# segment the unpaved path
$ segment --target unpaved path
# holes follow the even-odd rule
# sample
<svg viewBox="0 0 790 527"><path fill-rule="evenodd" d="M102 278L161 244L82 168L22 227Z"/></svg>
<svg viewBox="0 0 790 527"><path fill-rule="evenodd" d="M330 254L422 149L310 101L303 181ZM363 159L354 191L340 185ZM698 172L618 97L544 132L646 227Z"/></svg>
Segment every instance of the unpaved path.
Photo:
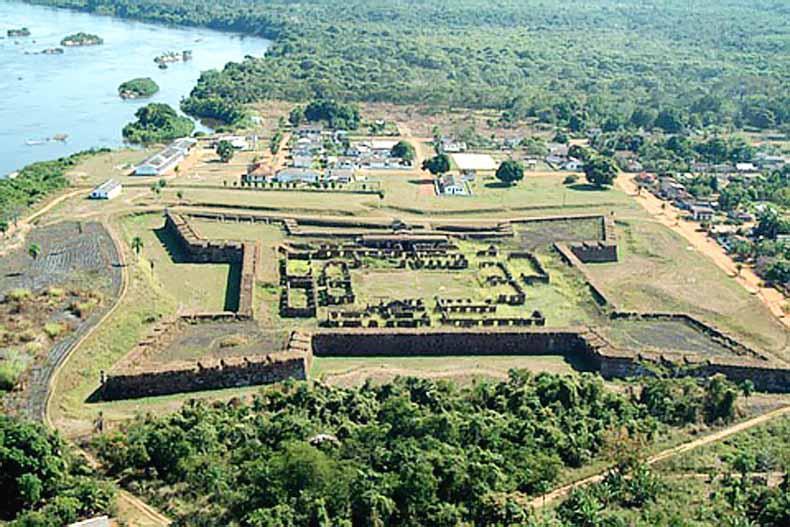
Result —
<svg viewBox="0 0 790 527"><path fill-rule="evenodd" d="M42 419L46 426L52 429L57 429L56 423L52 419L51 412L53 400L53 389L56 379L63 367L84 341L112 315L121 304L127 293L129 280L124 249L116 234L108 225L104 226L115 244L122 276L121 290L115 303L90 330L71 346L62 360L52 372L49 381ZM133 527L168 527L172 522L147 504L127 491L120 490L118 496L118 506L127 524ZM91 454L74 445L93 467L98 467L99 463ZM65 438L69 434L63 434Z"/></svg>
<svg viewBox="0 0 790 527"><path fill-rule="evenodd" d="M8 230L5 234L0 245L0 256L18 248L24 241L27 234L32 228L35 221L41 216L45 214L66 200L82 194L86 195L91 191L81 188L66 193L56 197L48 202L42 207L34 211L28 216L24 218L20 218L15 224L11 222Z"/></svg>
<svg viewBox="0 0 790 527"><path fill-rule="evenodd" d="M689 442L665 450L647 458L646 463L651 465L689 451L696 448L720 441L735 434L765 423L775 418L790 414L790 406L785 406L750 419L732 425L725 428ZM558 488L548 493L531 500L530 505L534 508L538 509L568 495L574 489L602 481L609 469L604 471Z"/></svg>
<svg viewBox="0 0 790 527"><path fill-rule="evenodd" d="M763 287L761 279L755 274L751 268L744 267L739 271L733 259L726 253L722 247L704 233L698 230L698 224L685 220L681 211L667 202L662 201L650 192L638 192L638 188L635 182L635 174L621 174L616 180L616 186L631 196L658 221L684 237L695 249L709 258L748 291L757 296L779 321L790 328L790 314L784 312L786 300L783 294L774 288Z"/></svg>

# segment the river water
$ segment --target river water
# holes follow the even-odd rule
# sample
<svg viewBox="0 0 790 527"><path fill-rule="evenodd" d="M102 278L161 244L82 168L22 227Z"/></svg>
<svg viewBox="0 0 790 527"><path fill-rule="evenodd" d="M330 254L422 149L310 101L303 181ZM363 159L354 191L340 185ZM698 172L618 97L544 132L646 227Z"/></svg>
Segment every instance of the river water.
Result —
<svg viewBox="0 0 790 527"><path fill-rule="evenodd" d="M180 100L190 92L202 70L222 68L228 61L240 61L245 55L262 56L269 44L268 40L203 29L169 27L0 0L0 84L0 178L34 161L52 159L93 147L116 147L122 145L121 128L134 118L135 110L149 102L165 102L177 108ZM151 77L160 87L159 93L146 100L121 100L116 90L120 83L136 77ZM104 45L69 48L61 55L36 54L45 48L58 47L62 37L80 31L95 34L104 39ZM155 56L170 51L193 50L193 61L170 64L167 70L160 70L154 62ZM7 29L29 27L32 36L22 38L6 37ZM66 142L46 140L58 134L68 134Z"/></svg>

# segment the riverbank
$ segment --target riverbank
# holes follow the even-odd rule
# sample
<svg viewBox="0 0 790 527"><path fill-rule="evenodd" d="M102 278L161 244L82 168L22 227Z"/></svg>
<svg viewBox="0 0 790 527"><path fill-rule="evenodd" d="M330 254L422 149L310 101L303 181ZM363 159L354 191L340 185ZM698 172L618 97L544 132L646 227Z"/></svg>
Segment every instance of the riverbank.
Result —
<svg viewBox="0 0 790 527"><path fill-rule="evenodd" d="M59 158L95 147L119 148L124 145L120 130L133 119L137 108L150 102L162 102L178 109L180 100L190 93L202 71L222 68L227 62L240 60L247 55L261 56L271 43L267 40L203 28L185 28L138 22L64 9L57 9L26 2L0 0L0 17L7 28L27 27L33 35L25 39L0 39L0 70L13 73L0 77L0 89L4 94L4 104L0 106L0 119L5 124L0 130L0 178L34 162ZM126 80L148 76L160 86L159 92L148 98L122 100L117 87ZM74 46L62 55L33 55L43 49L58 47L65 35L75 34L82 31L101 36L105 44L98 46ZM153 59L171 49L192 49L193 60L173 64L166 70L159 69ZM59 134L68 135L67 141L44 141ZM207 126L199 125L198 130L209 131Z"/></svg>

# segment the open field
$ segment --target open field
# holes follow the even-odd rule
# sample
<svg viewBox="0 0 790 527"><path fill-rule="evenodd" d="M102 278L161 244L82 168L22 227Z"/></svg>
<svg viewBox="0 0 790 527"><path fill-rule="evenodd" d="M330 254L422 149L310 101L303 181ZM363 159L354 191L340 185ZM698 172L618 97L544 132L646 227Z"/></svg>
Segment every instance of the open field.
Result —
<svg viewBox="0 0 790 527"><path fill-rule="evenodd" d="M245 356L263 355L284 350L289 332L275 329L265 331L260 329L254 321L233 323L221 322L212 323L208 322L185 326L172 343L154 356L149 357L149 362L161 364L176 361L190 361L208 358L221 358Z"/></svg>
<svg viewBox="0 0 790 527"><path fill-rule="evenodd" d="M598 212L617 210L624 214L643 214L640 208L624 193L616 189L596 190L582 184L566 186L562 183L564 174L532 176L527 172L523 181L513 186L504 186L492 176L472 183L472 196L438 196L422 191L421 187L432 184L429 180L423 179L413 173L397 173L379 177L385 192L382 208L417 214L457 214L465 212L493 215L507 211L512 215L525 214L533 215L538 210L554 210L556 215L561 208L563 213Z"/></svg>
<svg viewBox="0 0 790 527"><path fill-rule="evenodd" d="M225 264L202 264L185 263L181 257L180 251L170 233L163 228L164 218L158 215L142 215L128 218L123 221L123 226L129 240L139 235L144 245L142 256L149 265L153 262L153 269L165 292L174 298L179 311L220 311L233 308L228 305L234 296L228 285L234 282L232 278L233 266Z"/></svg>
<svg viewBox="0 0 790 527"><path fill-rule="evenodd" d="M635 320L622 319L613 321L602 330L605 336L616 346L637 351L669 351L698 354L705 357L714 356L733 356L732 351L687 323L680 321L648 320Z"/></svg>
<svg viewBox="0 0 790 527"><path fill-rule="evenodd" d="M620 261L615 263L589 265L588 269L623 310L688 312L710 322L758 347L763 348L784 360L790 358L788 334L779 322L774 319L762 303L751 295L704 256L689 247L684 239L659 223L646 220L617 221Z"/></svg>
<svg viewBox="0 0 790 527"><path fill-rule="evenodd" d="M455 357L422 357L408 358L390 357L348 358L314 357L310 373L312 377L327 383L348 386L360 384L369 378L378 383L390 381L396 376L411 376L451 380L464 384L472 383L476 378L506 378L508 370L515 368L537 372L570 373L574 369L563 357L553 356L510 357L506 356L481 357L457 356Z"/></svg>
<svg viewBox="0 0 790 527"><path fill-rule="evenodd" d="M158 178L144 178L129 176L134 166L150 155L157 151L156 146L140 150L124 149L91 156L66 173L73 185L97 186L108 179L114 179L123 184L153 182Z"/></svg>
<svg viewBox="0 0 790 527"><path fill-rule="evenodd" d="M581 219L554 221L538 221L518 224L514 227L517 243L522 247L528 250L549 246L556 242L575 242L603 240L603 221L599 218L593 219Z"/></svg>
<svg viewBox="0 0 790 527"><path fill-rule="evenodd" d="M77 339L97 323L120 290L121 273L113 243L102 225L90 222L84 223L67 222L34 229L28 236L27 245L0 257L0 374L3 385L0 390L9 389L18 382L17 390L3 400L5 411L37 418L41 416L51 374ZM27 247L39 246L40 252L34 259L28 252Z"/></svg>
<svg viewBox="0 0 790 527"><path fill-rule="evenodd" d="M163 317L174 314L176 310L176 300L165 292L160 282L153 277L147 261L134 259L130 251L126 254L128 278L128 289L119 306L95 331L86 338L62 366L54 382L49 417L56 427L66 435L78 435L90 432L100 410L93 406L87 405L86 401L99 385L101 371L107 371L135 346L147 332L152 324ZM127 245L131 238L124 237Z"/></svg>

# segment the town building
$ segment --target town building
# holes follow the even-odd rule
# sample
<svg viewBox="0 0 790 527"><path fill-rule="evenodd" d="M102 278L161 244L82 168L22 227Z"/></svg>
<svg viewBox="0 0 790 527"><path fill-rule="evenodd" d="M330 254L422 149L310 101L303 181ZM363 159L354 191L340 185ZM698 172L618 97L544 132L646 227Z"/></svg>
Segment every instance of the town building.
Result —
<svg viewBox="0 0 790 527"><path fill-rule="evenodd" d="M585 163L583 161L570 157L562 166L564 170L569 171L575 171L573 172L583 171Z"/></svg>
<svg viewBox="0 0 790 527"><path fill-rule="evenodd" d="M469 193L466 182L456 176L450 174L446 174L436 179L435 186L437 196L438 195L468 195Z"/></svg>
<svg viewBox="0 0 790 527"><path fill-rule="evenodd" d="M328 170L326 174L325 180L328 182L333 182L341 184L348 184L354 181L354 171L350 169L342 169L334 168Z"/></svg>
<svg viewBox="0 0 790 527"><path fill-rule="evenodd" d="M690 211L694 220L701 222L708 222L712 220L714 215L714 211L711 207L703 205L690 205Z"/></svg>
<svg viewBox="0 0 790 527"><path fill-rule="evenodd" d="M110 179L101 184L92 190L89 197L92 199L110 200L120 195L122 190L122 187L120 183L114 180Z"/></svg>
<svg viewBox="0 0 790 527"><path fill-rule="evenodd" d="M448 154L466 152L467 148L467 144L462 141L455 140L452 138L446 137L441 138L440 147L441 151Z"/></svg>
<svg viewBox="0 0 790 527"><path fill-rule="evenodd" d="M184 159L189 152L198 142L192 138L182 138L174 141L162 150L147 158L134 168L134 176L161 176Z"/></svg>
<svg viewBox="0 0 790 527"><path fill-rule="evenodd" d="M318 182L320 178L320 174L316 171L309 169L286 168L278 172L274 178L274 180L280 183L301 183L314 184Z"/></svg>
<svg viewBox="0 0 790 527"><path fill-rule="evenodd" d="M735 166L737 172L742 173L752 173L759 172L759 170L754 164L750 163L737 163Z"/></svg>

